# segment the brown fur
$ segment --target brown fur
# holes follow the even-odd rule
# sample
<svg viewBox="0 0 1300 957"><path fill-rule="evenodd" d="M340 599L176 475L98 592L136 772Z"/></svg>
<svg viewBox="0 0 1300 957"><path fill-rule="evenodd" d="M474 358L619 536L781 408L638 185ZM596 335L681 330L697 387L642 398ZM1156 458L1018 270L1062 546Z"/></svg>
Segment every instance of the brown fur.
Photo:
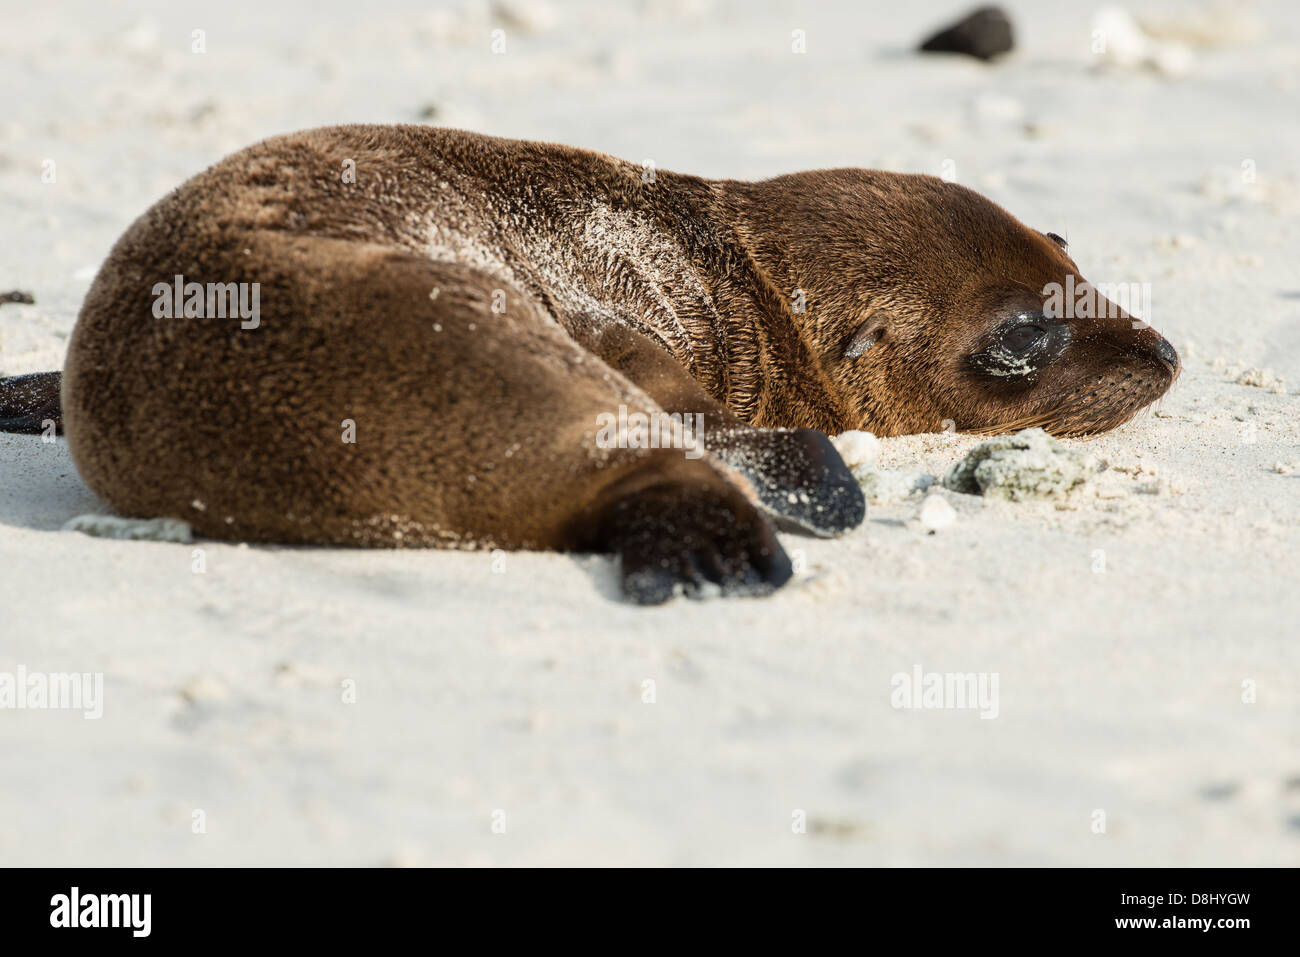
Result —
<svg viewBox="0 0 1300 957"><path fill-rule="evenodd" d="M802 173L757 183L714 181L659 170L648 183L641 167L590 151L432 128L351 126L310 131L269 140L227 158L163 199L126 230L93 283L70 343L61 400L69 446L86 483L124 515L181 517L209 537L296 543L611 548L650 578L671 565L681 578L770 588L788 577L779 548L754 504L782 513L788 486L813 503L792 519L815 531L834 534L861 521L860 495L821 433L861 427L885 435L942 428L992 430L1031 420L1065 432L1109 428L1164 391L1172 375L1150 352L1157 337L1122 320L1074 334L1069 359L1029 383L974 382L965 361L1008 298L1033 301L1044 284L1077 271L1062 250L975 193L932 178L855 170ZM622 405L634 411L705 412L707 456L694 461L673 450L598 449L595 418ZM238 319L154 318L152 286L177 274L191 282L260 283L260 326L241 330ZM655 537L690 543L690 555L660 555ZM853 337L869 334L870 350L846 356ZM356 422L356 444L341 440L344 419Z"/></svg>

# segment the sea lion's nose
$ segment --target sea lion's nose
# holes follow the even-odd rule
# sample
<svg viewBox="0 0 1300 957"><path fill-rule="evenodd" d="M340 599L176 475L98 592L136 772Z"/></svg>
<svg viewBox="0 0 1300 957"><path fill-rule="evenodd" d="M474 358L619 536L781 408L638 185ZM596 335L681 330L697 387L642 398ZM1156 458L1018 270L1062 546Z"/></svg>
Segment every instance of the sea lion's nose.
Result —
<svg viewBox="0 0 1300 957"><path fill-rule="evenodd" d="M1160 360L1167 365L1171 373L1177 373L1179 366L1179 356L1172 344L1166 339L1162 337L1155 346L1155 351Z"/></svg>

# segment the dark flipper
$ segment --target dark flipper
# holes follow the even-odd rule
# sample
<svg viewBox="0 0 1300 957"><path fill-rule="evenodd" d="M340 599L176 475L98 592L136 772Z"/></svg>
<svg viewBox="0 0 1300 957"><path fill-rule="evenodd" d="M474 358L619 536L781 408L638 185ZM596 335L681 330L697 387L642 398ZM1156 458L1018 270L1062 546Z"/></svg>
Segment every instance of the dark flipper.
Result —
<svg viewBox="0 0 1300 957"><path fill-rule="evenodd" d="M606 326L581 342L644 390L667 412L700 414L705 447L752 483L763 509L786 526L819 536L835 536L859 526L865 517L865 503L859 485L825 434L809 429L762 429L748 425L710 395L669 352L643 335L621 326Z"/></svg>
<svg viewBox="0 0 1300 957"><path fill-rule="evenodd" d="M52 422L57 434L62 432L62 419L60 401L61 372L56 371L23 375L0 379L0 432L39 434L46 431Z"/></svg>
<svg viewBox="0 0 1300 957"><path fill-rule="evenodd" d="M765 596L785 584L793 574L791 564L765 519L736 490L720 490L667 483L642 490L615 503L605 514L599 532L603 547L620 555L623 592L630 601L645 605L660 604L679 594L699 598L711 593L740 596Z"/></svg>
<svg viewBox="0 0 1300 957"><path fill-rule="evenodd" d="M836 536L857 527L865 518L865 501L859 485L827 437L816 430L802 428L791 430L737 429L710 437L707 448L753 484L763 508L769 513L808 533L824 537Z"/></svg>

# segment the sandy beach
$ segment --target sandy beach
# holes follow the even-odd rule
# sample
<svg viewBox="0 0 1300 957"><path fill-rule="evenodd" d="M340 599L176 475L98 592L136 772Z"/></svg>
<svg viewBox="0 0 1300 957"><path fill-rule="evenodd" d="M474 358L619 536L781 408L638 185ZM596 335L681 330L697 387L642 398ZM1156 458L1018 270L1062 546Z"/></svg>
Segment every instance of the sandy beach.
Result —
<svg viewBox="0 0 1300 957"><path fill-rule="evenodd" d="M36 302L0 304L0 376L60 368L81 300L114 239L157 198L226 154L268 135L341 122L425 122L576 145L709 177L759 178L800 169L857 166L945 175L987 195L1029 225L1061 234L1086 276L1150 290L1146 318L1180 350L1184 372L1165 399L1110 435L1063 443L1093 456L1102 470L1068 496L1009 502L937 488L956 518L934 531L919 519L923 493L884 496L857 531L833 541L782 534L798 578L769 599L684 601L646 610L621 602L612 560L599 556L281 548L105 539L62 529L74 517L108 512L78 477L63 441L0 433L0 672L102 674L102 717L71 710L0 708L0 864L49 865L1294 865L1300 862L1300 109L1300 7L1276 0L1227 5L1133 1L1125 7L1180 55L1146 67L1094 52L1093 6L1012 2L1018 49L997 63L913 53L919 40L968 9L942 0L787 5L699 0L547 3L100 3L63 1L51 6L10 4L1 40L0 291L29 291ZM997 710L896 708L893 679L919 672L997 675ZM984 438L938 434L881 440L880 469L940 478Z"/></svg>

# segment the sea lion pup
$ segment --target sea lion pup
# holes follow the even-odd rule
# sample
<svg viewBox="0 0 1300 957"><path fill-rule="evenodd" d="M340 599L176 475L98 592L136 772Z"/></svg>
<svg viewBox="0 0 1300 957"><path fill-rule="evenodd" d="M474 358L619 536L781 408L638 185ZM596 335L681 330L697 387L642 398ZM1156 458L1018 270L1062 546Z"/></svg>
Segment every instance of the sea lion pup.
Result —
<svg viewBox="0 0 1300 957"><path fill-rule="evenodd" d="M857 526L865 513L860 491L823 433L866 428L882 436L942 429L1000 431L1035 424L1067 435L1112 429L1165 391L1177 371L1177 354L1156 334L1120 311L1099 320L1045 308L1047 286L1083 280L1060 242L1025 226L975 192L930 177L851 169L800 173L760 182L712 181L643 167L585 150L419 126L346 126L298 133L255 144L201 173L147 211L117 242L92 284L70 342L60 398L69 448L84 481L122 515L179 517L210 538L302 544L493 547L616 552L626 594L635 602L658 603L678 592L768 593L792 574L764 512L824 536ZM57 378L48 375L0 392L0 416L19 426L59 405ZM693 446L681 415L703 415L703 449ZM644 421L660 423L667 442L647 442Z"/></svg>

